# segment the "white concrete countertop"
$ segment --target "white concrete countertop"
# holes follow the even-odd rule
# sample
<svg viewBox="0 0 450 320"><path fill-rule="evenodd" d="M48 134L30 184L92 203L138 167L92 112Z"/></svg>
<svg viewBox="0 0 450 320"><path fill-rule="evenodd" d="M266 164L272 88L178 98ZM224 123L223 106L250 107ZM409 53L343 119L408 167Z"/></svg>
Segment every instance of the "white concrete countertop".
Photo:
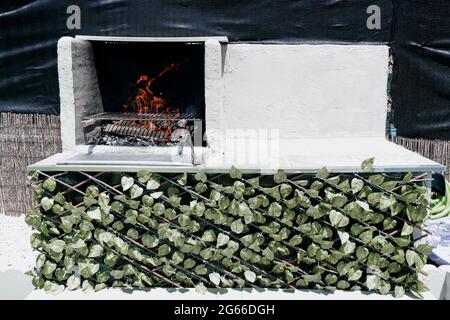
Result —
<svg viewBox="0 0 450 320"><path fill-rule="evenodd" d="M230 169L233 165L244 172L267 173L282 169L289 173L304 172L314 172L325 166L331 171L338 172L351 172L360 171L360 166L363 161L369 158L375 157L374 170L381 172L442 172L446 167L381 138L342 138L324 139L310 138L312 139L282 140L278 143L255 141L238 141L230 147L223 148L223 153L207 148L195 148L196 161L202 164L191 166L190 148L184 147L183 156L177 156L177 147L155 148L118 147L98 146L92 149L92 153L88 155L89 146L78 146L72 150L57 154L46 159L29 166L27 170L56 171L126 171L133 172L145 169L157 172L194 172L200 170L212 173L225 172Z"/></svg>

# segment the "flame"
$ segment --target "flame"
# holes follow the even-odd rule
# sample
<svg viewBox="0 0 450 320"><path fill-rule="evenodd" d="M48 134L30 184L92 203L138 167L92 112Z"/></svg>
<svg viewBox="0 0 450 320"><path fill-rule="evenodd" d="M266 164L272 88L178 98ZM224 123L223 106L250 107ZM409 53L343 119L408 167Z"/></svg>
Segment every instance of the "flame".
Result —
<svg viewBox="0 0 450 320"><path fill-rule="evenodd" d="M123 106L123 112L126 113L149 114L172 114L175 119L179 117L180 113L179 110L175 110L167 106L167 103L165 99L155 94L151 88L153 83L158 79L162 77L167 73L178 69L180 65L176 63L172 63L166 67L156 76L152 78L145 74L139 76L136 82L136 89ZM168 120L160 121L146 120L144 121L134 121L133 123L145 128L152 132L160 132L169 137L172 132L173 122Z"/></svg>

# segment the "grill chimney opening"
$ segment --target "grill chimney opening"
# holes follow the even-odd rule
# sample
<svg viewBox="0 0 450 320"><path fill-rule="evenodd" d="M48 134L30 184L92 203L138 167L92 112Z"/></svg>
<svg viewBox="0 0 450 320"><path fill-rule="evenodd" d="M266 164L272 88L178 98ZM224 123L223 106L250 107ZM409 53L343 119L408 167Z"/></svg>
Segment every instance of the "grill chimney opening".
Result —
<svg viewBox="0 0 450 320"><path fill-rule="evenodd" d="M175 146L184 143L205 146L202 137L205 127L205 114L204 63L205 51L203 43L137 42L93 42L92 43L97 76L104 112L86 117L83 122L85 136L87 144L117 146Z"/></svg>

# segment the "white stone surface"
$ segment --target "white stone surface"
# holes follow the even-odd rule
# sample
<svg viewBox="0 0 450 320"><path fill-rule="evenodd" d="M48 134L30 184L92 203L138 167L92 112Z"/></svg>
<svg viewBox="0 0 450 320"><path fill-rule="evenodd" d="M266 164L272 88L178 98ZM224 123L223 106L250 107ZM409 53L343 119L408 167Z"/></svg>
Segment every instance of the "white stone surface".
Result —
<svg viewBox="0 0 450 320"><path fill-rule="evenodd" d="M446 278L447 274L443 271L433 265L426 265L423 270L428 275L422 277L422 281L427 284L428 289L436 298L440 299L444 299L446 294Z"/></svg>
<svg viewBox="0 0 450 320"><path fill-rule="evenodd" d="M78 144L84 144L84 131L81 122L86 116L99 113L103 111L102 101L98 84L93 52L90 42L69 37L63 37L58 42L58 70L60 93L61 115L61 130L62 146L63 150L70 150Z"/></svg>
<svg viewBox="0 0 450 320"><path fill-rule="evenodd" d="M223 83L222 79L223 75L223 57L221 44L216 40L209 40L205 42L205 114L206 132L205 134L208 144L219 151L218 145L220 145L221 137L220 133L223 131L222 125L223 113Z"/></svg>
<svg viewBox="0 0 450 320"><path fill-rule="evenodd" d="M386 140L382 138L348 138L344 139L317 139L283 140L274 148L273 141L269 141L267 145L260 145L261 141L256 141L238 143L223 154L211 153L209 149L196 148L197 159L203 158L203 164L198 166L174 166L169 163L165 166L152 165L152 154L167 152L175 153L177 148L111 148L98 146L94 149L94 153L105 153L111 160L107 166L93 163L86 163L82 166L75 164L69 164L68 160L78 153L86 154L89 146L79 146L75 150L55 155L28 167L29 170L47 170L56 171L63 170L112 171L138 171L144 169L156 172L172 172L195 171L201 169L211 172L226 172L233 165L247 172L272 172L278 169L283 169L287 172L313 172L325 166L331 171L340 172L352 172L359 171L361 162L367 158L375 157L374 167L376 171L386 171L407 172L411 171L422 172L440 171L445 170L443 166ZM128 155L129 160L117 159L116 155L124 152ZM189 148L184 150L185 156L189 159ZM259 146L256 149L249 146ZM142 161L142 154L146 155ZM68 163L61 166L60 163Z"/></svg>
<svg viewBox="0 0 450 320"><path fill-rule="evenodd" d="M380 137L385 136L386 107L387 99L388 47L383 45L376 46L356 45L295 45L273 44L228 44L226 51L224 74L224 111L223 128L255 129L264 128L280 130L280 139L319 138Z"/></svg>
<svg viewBox="0 0 450 320"><path fill-rule="evenodd" d="M415 297L406 295L401 298L397 299L391 295L370 294L365 292L351 292L338 290L333 293L314 291L297 290L293 292L284 292L280 290L253 290L249 289L239 290L227 290L223 293L220 293L215 290L211 290L205 294L200 294L191 289L187 289L171 291L159 288L146 291L138 290L134 291L130 294L119 289L108 289L98 292L84 293L80 290L74 291L65 291L56 295L51 295L47 294L41 290L36 290L27 296L26 299L35 300L45 300L49 299L56 300L125 300L129 299L138 300L243 300L241 301L252 300L272 301L279 300L394 300L415 300ZM436 300L436 298L429 292L424 293L424 300Z"/></svg>
<svg viewBox="0 0 450 320"><path fill-rule="evenodd" d="M444 294L442 298L442 295L441 298L446 300L450 300L450 265L444 265L439 267L439 270L444 273L446 274L445 282L443 290Z"/></svg>
<svg viewBox="0 0 450 320"><path fill-rule="evenodd" d="M29 295L34 289L30 277L23 274L32 269L35 263L36 253L32 251L29 240L32 233L31 229L24 223L24 217L10 217L0 214L0 300L7 299L23 299Z"/></svg>

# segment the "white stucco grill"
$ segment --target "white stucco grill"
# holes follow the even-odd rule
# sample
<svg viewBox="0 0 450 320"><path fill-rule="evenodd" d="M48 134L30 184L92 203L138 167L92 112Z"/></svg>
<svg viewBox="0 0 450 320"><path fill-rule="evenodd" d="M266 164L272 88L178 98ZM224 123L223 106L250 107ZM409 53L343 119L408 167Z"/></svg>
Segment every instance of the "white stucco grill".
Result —
<svg viewBox="0 0 450 320"><path fill-rule="evenodd" d="M30 166L28 170L55 171L137 171L144 168L160 172L196 171L200 169L211 172L224 172L233 165L249 172L270 172L280 168L290 172L313 172L324 166L334 171L345 172L358 171L361 161L375 156L375 171L387 171L442 172L443 166L385 140L388 63L388 47L383 45L317 45L229 43L225 37L175 38L134 38L77 36L76 38L63 37L58 43L58 62L61 102L61 116L63 152ZM206 147L185 148L182 152L176 147L131 147L87 146L83 132L83 123L104 113L98 85L92 46L94 41L113 42L192 42L204 44L204 89L205 112L204 116ZM192 150L195 150L195 167L191 162Z"/></svg>

